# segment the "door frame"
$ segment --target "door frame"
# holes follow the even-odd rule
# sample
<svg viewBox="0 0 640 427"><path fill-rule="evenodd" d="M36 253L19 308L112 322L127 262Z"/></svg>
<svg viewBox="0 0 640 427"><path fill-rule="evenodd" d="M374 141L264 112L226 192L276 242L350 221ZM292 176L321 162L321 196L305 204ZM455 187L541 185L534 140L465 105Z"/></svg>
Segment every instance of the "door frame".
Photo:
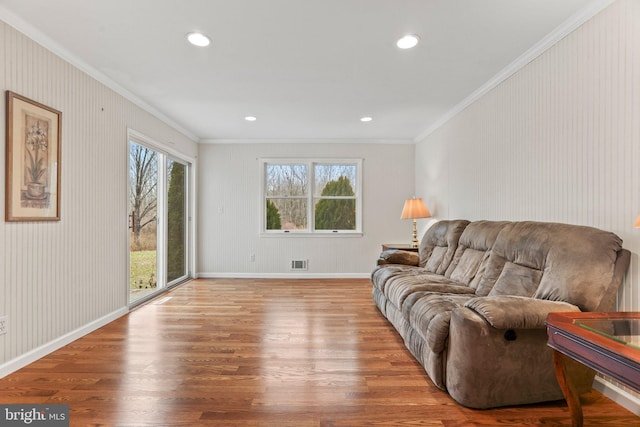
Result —
<svg viewBox="0 0 640 427"><path fill-rule="evenodd" d="M187 173L186 192L187 197L186 210L187 221L186 234L187 261L186 259L187 275L186 280L197 277L196 270L196 215L195 204L196 187L195 183L196 169L196 159L159 142L148 136L131 128L127 128L126 150L127 154L127 163L129 167L130 157L130 142L136 142L156 151L164 156L168 156L185 164ZM127 209L124 215L126 225L122 228L126 234L126 267L125 288L127 305L132 308L183 282L172 283L164 283L162 288L158 287L156 291L148 296L135 301L130 301L130 233L128 229L130 180L127 179L126 203ZM166 258L166 249L167 242L165 230L159 233L157 245L163 246L157 249L157 257L161 254ZM158 282L161 278L166 282L166 272L162 272L157 275ZM165 190L166 180L165 178L163 183L159 186L158 191ZM166 161L160 167L165 171L162 175L166 178ZM166 218L156 225L166 227ZM166 212L166 197L162 196L164 200L163 208ZM166 260L161 261L166 270ZM131 168L127 167L128 174Z"/></svg>

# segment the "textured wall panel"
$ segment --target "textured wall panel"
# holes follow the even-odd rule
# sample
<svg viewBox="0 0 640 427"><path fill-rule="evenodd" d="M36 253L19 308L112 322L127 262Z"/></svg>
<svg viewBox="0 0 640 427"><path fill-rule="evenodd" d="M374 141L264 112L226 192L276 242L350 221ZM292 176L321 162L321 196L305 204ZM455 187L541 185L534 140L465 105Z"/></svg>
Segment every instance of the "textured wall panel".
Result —
<svg viewBox="0 0 640 427"><path fill-rule="evenodd" d="M620 0L603 11L421 141L416 148L416 187L439 218L496 219L556 221L594 226L614 232L624 239L624 246L634 253L631 268L619 296L618 310L640 310L640 299L637 255L640 250L640 230L632 228L640 208L640 2Z"/></svg>
<svg viewBox="0 0 640 427"><path fill-rule="evenodd" d="M0 22L0 82L3 98L0 104L0 120L4 134L5 113L4 90L10 90L56 109L62 112L61 221L45 223L0 223L0 315L9 315L9 332L0 338L0 365L62 336L127 305L127 186L128 158L127 127L133 128L190 156L196 157L197 145L160 121L6 24ZM4 210L4 171L0 176L2 193L0 210ZM0 152L0 164L5 164L4 147Z"/></svg>

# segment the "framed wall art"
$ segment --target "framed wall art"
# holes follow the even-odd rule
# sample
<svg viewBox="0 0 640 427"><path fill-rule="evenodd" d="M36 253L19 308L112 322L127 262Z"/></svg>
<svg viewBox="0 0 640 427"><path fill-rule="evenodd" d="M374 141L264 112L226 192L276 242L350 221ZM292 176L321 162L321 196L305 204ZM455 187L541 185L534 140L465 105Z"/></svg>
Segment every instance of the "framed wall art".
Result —
<svg viewBox="0 0 640 427"><path fill-rule="evenodd" d="M60 208L61 112L7 90L6 95L6 167L5 218L6 222L29 221L60 221Z"/></svg>

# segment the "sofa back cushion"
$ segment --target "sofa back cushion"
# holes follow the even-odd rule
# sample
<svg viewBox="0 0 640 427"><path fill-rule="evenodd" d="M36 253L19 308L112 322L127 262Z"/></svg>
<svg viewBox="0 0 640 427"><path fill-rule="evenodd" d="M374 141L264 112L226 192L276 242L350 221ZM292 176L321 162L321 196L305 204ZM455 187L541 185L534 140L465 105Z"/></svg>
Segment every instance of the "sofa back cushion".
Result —
<svg viewBox="0 0 640 427"><path fill-rule="evenodd" d="M480 295L516 295L548 300L568 302L578 306L582 311L593 311L598 308L602 299L607 293L615 275L617 255L622 249L622 240L615 234L594 228L567 224L532 222L517 222L506 225L499 234L489 257L485 271L475 292Z"/></svg>
<svg viewBox="0 0 640 427"><path fill-rule="evenodd" d="M427 271L438 274L444 275L454 256L461 235L465 228L470 222L466 220L444 220L435 223L427 230L421 240L419 251L419 266L424 267Z"/></svg>
<svg viewBox="0 0 640 427"><path fill-rule="evenodd" d="M489 252L493 246L499 232L509 222L501 221L477 221L469 223L460 237L457 249L445 275L453 280L463 283L475 289L485 268L489 256Z"/></svg>

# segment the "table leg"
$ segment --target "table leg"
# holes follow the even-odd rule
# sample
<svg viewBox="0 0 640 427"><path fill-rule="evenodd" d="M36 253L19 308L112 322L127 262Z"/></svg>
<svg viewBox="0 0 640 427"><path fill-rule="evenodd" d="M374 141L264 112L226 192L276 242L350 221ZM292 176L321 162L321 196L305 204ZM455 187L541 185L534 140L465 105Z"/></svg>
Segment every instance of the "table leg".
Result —
<svg viewBox="0 0 640 427"><path fill-rule="evenodd" d="M555 372L558 382L565 397L571 415L572 427L583 427L583 414L579 396L567 372L565 362L571 360L559 351L553 350L553 356Z"/></svg>

